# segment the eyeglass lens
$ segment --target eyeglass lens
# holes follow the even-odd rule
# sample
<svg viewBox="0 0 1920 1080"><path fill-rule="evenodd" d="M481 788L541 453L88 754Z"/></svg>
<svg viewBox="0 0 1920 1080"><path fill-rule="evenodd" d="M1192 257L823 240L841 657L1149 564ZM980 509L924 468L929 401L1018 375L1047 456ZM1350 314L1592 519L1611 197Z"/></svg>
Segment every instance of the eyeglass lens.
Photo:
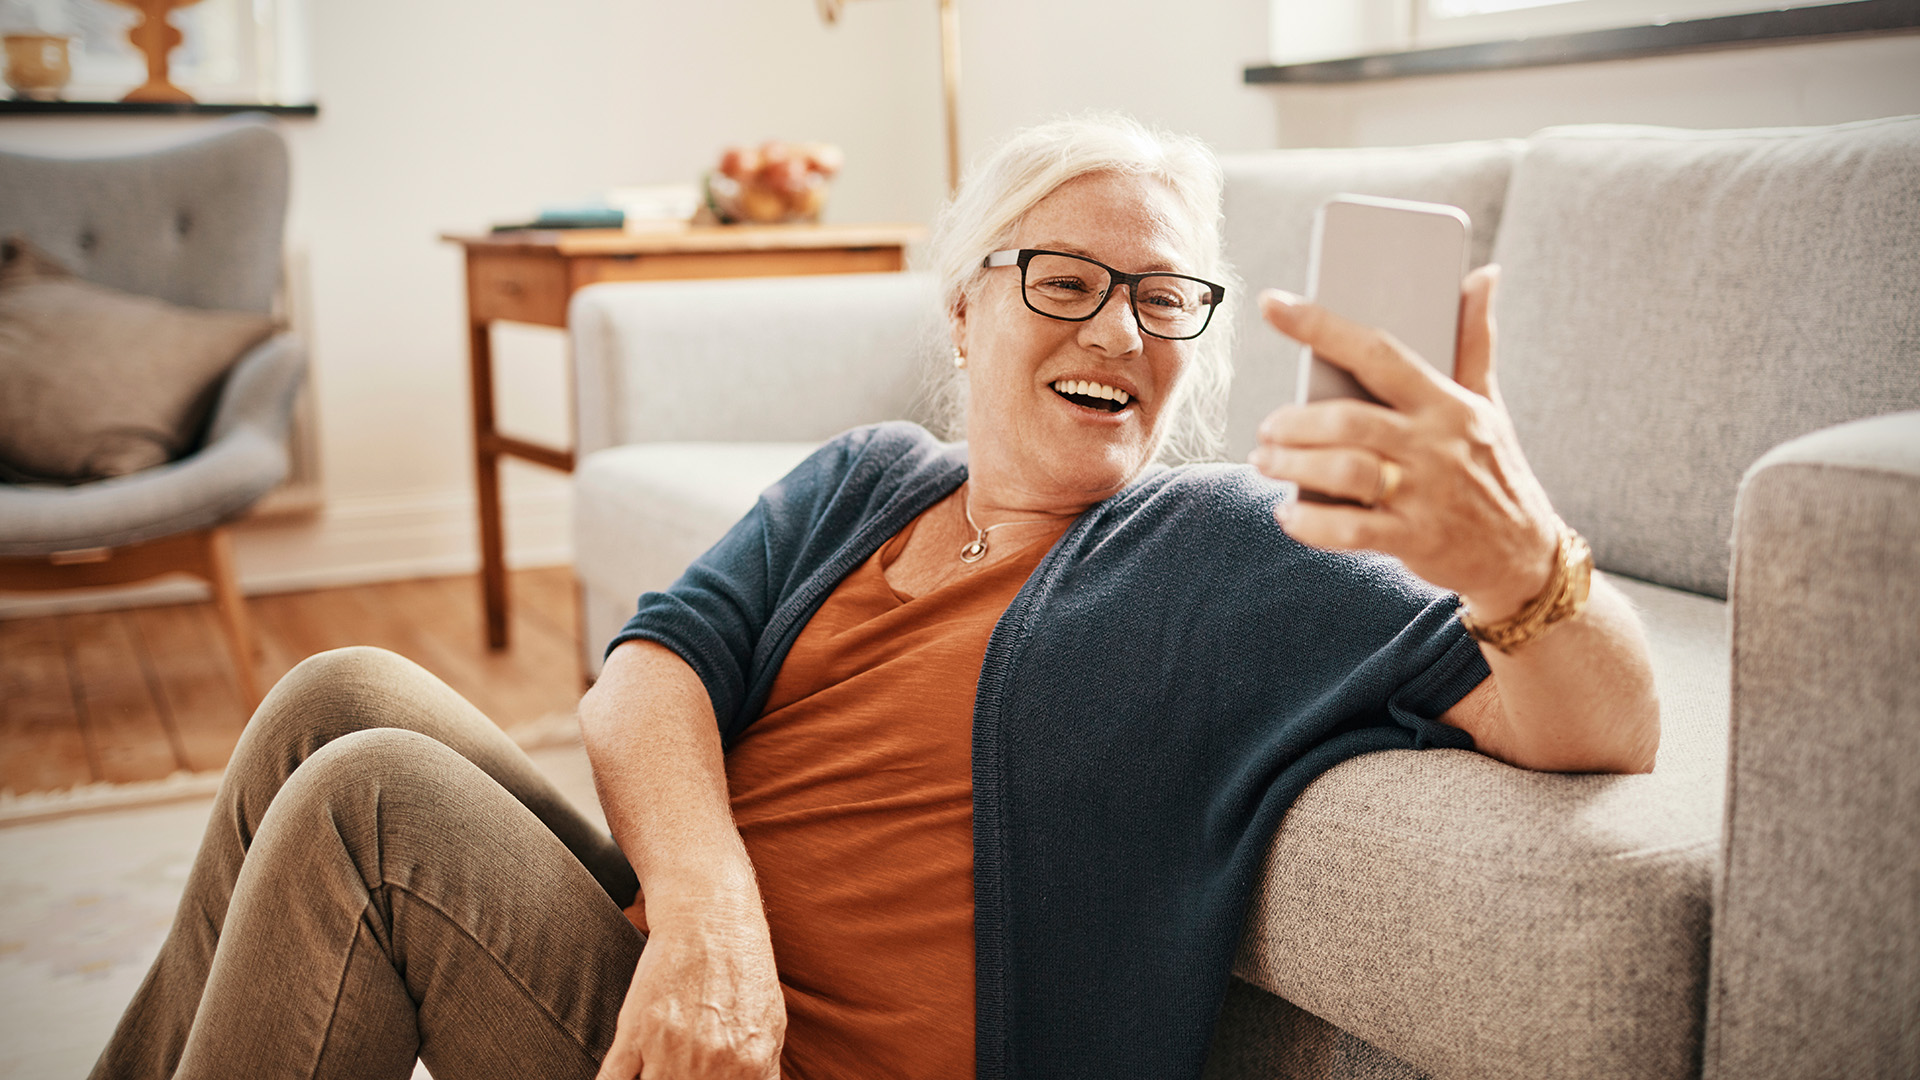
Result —
<svg viewBox="0 0 1920 1080"><path fill-rule="evenodd" d="M1033 256L1025 268L1024 285L1026 301L1039 312L1067 319L1082 319L1094 313L1113 284L1111 276L1101 265L1073 256L1041 253ZM1212 289L1197 280L1173 274L1145 274L1132 289L1133 308L1143 330L1155 336L1179 339L1196 335L1207 325L1212 303Z"/></svg>

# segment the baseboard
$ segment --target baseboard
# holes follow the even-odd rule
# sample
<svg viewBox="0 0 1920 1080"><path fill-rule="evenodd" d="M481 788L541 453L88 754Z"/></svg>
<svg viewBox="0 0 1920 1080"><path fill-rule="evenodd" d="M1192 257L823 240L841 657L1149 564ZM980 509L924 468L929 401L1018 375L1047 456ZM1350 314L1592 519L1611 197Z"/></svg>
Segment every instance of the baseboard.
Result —
<svg viewBox="0 0 1920 1080"><path fill-rule="evenodd" d="M320 513L307 518L242 521L232 527L241 589L253 595L475 572L479 566L475 501L471 493L433 492L330 498ZM571 563L571 488L557 483L502 493L508 564L512 569ZM0 596L0 618L200 601L209 598L205 584L182 576L132 586Z"/></svg>

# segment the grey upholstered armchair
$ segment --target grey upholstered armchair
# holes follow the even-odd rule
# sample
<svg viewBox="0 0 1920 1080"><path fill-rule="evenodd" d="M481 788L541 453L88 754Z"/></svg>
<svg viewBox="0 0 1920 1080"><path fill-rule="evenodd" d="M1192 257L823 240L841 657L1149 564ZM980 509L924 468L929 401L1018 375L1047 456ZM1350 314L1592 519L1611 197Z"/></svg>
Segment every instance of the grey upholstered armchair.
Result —
<svg viewBox="0 0 1920 1080"><path fill-rule="evenodd" d="M0 152L0 236L23 238L85 281L195 309L269 313L279 280L290 167L283 139L267 123L243 118L171 148L126 156L66 160ZM286 443L292 400L304 372L304 355L294 336L276 332L244 353L219 382L199 441L173 460L125 475L75 485L0 483L0 591L55 589L128 583L181 571L209 581L226 630L240 688L250 701L259 700L251 663L253 647L224 525L245 511L285 477L289 467Z"/></svg>

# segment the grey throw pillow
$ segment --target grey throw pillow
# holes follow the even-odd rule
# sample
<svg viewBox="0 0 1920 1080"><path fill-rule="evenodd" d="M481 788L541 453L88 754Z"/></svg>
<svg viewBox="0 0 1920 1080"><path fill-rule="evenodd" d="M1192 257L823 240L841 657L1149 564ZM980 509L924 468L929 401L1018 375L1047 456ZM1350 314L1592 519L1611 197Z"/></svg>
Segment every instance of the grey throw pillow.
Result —
<svg viewBox="0 0 1920 1080"><path fill-rule="evenodd" d="M264 314L191 309L86 282L20 237L11 237L0 246L0 471L8 480L73 484L136 472L182 456L194 446L228 369L249 349L273 334L275 321Z"/></svg>

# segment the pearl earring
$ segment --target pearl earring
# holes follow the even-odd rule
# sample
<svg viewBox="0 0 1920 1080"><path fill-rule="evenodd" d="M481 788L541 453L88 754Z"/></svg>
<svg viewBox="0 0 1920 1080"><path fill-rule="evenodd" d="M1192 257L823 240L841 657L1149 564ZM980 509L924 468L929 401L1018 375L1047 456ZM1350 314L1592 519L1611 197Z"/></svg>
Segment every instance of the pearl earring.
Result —
<svg viewBox="0 0 1920 1080"><path fill-rule="evenodd" d="M953 351L953 363L956 368L964 369L966 365L966 358L960 349L956 346Z"/></svg>

